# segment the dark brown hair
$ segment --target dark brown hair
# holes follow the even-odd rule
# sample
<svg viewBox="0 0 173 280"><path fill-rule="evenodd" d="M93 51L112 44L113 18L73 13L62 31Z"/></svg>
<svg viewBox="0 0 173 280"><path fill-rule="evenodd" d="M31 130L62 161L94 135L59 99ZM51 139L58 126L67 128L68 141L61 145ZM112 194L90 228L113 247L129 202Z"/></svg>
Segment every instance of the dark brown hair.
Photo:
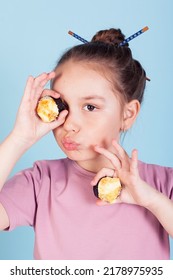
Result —
<svg viewBox="0 0 173 280"><path fill-rule="evenodd" d="M101 70L104 74L107 79L111 82L115 91L121 93L119 97L125 101L128 102L136 98L141 104L143 97L146 81L146 75L145 71L139 62L132 57L132 53L128 45L128 43L120 47L119 43L123 41L125 37L120 29L112 28L108 30L102 30L96 33L90 42L83 44L75 46L67 51L63 55L58 62L56 68L60 65L70 60L76 61L80 62L80 61L88 63Z"/></svg>

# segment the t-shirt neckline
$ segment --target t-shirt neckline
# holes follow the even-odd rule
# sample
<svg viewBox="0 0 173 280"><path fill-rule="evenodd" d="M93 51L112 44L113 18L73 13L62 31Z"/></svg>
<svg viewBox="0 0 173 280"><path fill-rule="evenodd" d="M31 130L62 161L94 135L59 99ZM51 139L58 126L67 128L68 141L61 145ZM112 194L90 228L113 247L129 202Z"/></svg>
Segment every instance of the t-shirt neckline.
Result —
<svg viewBox="0 0 173 280"><path fill-rule="evenodd" d="M73 166L80 174L88 177L88 176L92 178L97 174L91 171L89 171L81 167L77 162L72 160L68 158L69 161L71 161L71 163Z"/></svg>

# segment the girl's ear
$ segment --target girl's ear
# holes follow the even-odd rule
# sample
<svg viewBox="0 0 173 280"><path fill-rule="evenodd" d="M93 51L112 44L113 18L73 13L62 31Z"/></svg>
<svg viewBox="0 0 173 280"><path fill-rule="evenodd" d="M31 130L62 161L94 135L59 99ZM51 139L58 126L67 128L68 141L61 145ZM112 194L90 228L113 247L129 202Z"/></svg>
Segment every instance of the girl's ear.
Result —
<svg viewBox="0 0 173 280"><path fill-rule="evenodd" d="M121 130L124 131L128 130L133 124L135 121L140 110L140 105L139 101L135 99L135 100L130 101L130 102L125 104L124 109L122 121L122 125Z"/></svg>

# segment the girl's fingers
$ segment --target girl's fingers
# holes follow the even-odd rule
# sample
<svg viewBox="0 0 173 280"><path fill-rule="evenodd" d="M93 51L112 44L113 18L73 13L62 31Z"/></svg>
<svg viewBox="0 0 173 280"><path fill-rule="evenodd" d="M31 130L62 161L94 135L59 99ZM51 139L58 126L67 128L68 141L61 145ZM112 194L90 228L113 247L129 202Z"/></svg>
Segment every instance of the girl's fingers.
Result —
<svg viewBox="0 0 173 280"><path fill-rule="evenodd" d="M55 76L55 72L49 72L51 73L47 73L47 77L44 79L42 79L44 80L40 82L40 86L43 87L45 86L48 81L52 80Z"/></svg>
<svg viewBox="0 0 173 280"><path fill-rule="evenodd" d="M107 176L112 177L116 177L116 175L115 170L107 168L102 168L96 175L92 180L91 183L92 186L96 185L100 179Z"/></svg>
<svg viewBox="0 0 173 280"><path fill-rule="evenodd" d="M111 205L107 202L103 201L99 199L96 201L96 204L99 206Z"/></svg>
<svg viewBox="0 0 173 280"><path fill-rule="evenodd" d="M56 77L54 76L56 75L54 71L53 71L49 73L48 74L48 79L50 80Z"/></svg>
<svg viewBox="0 0 173 280"><path fill-rule="evenodd" d="M135 175L138 175L138 152L135 148L132 152L131 160L130 169L131 173Z"/></svg>
<svg viewBox="0 0 173 280"><path fill-rule="evenodd" d="M33 86L34 80L33 76L29 76L27 80L26 85L24 91L23 100L27 100L30 99L30 94Z"/></svg>
<svg viewBox="0 0 173 280"><path fill-rule="evenodd" d="M116 170L117 170L121 168L128 170L129 170L130 163L130 159L128 155L124 149L115 141L117 140L113 140L112 142L113 146L115 149L115 154L101 147L97 146L95 146L95 150L99 153L103 155L109 159L112 163Z"/></svg>
<svg viewBox="0 0 173 280"><path fill-rule="evenodd" d="M40 86L44 86L44 82L45 84L47 80L48 82L48 74L47 73L43 73L38 76L34 78L33 90L34 89L35 89Z"/></svg>
<svg viewBox="0 0 173 280"><path fill-rule="evenodd" d="M60 96L60 94L53 90L49 89L44 89L42 93L41 97L49 95L47 96L51 96L55 98L59 98Z"/></svg>
<svg viewBox="0 0 173 280"><path fill-rule="evenodd" d="M113 140L112 143L114 147L116 150L117 157L118 157L121 162L122 166L122 168L126 169L127 171L129 168L129 164L130 160L128 155L124 149L118 144L116 140Z"/></svg>
<svg viewBox="0 0 173 280"><path fill-rule="evenodd" d="M35 100L37 98L38 100L38 96L40 96L44 88L44 87L48 82L49 81L53 78L55 77L55 73L53 72L49 73L43 73L34 79L34 81L32 89L32 96Z"/></svg>
<svg viewBox="0 0 173 280"><path fill-rule="evenodd" d="M47 73L43 73L37 77L35 79L33 76L29 76L27 80L24 92L24 95L22 100L28 101L29 100L38 100L38 97L42 94L44 87L47 83L49 81L55 77L55 72L54 72ZM60 97L59 96L59 94L54 92L55 91L51 91L51 95L56 98Z"/></svg>
<svg viewBox="0 0 173 280"><path fill-rule="evenodd" d="M94 150L97 152L103 155L108 159L109 159L115 168L115 170L117 170L121 168L121 163L117 156L118 155L116 155L109 151L104 148L97 146L96 147L95 145Z"/></svg>
<svg viewBox="0 0 173 280"><path fill-rule="evenodd" d="M45 77L45 74L43 76L43 74L41 75L37 78L36 79L32 76L29 76L27 80L24 92L23 100L30 100L35 98L36 88L36 83L38 87L38 83L39 85L38 81L35 80L38 79L41 81L42 77L44 77ZM39 89L41 90L39 91L41 95L42 90L43 92L43 87L40 86ZM46 80L45 79L45 78L44 79L44 84Z"/></svg>
<svg viewBox="0 0 173 280"><path fill-rule="evenodd" d="M68 111L67 110L63 110L59 115L57 119L57 120L54 121L48 124L50 126L51 130L52 130L58 127L64 123L65 121L66 115L67 117Z"/></svg>

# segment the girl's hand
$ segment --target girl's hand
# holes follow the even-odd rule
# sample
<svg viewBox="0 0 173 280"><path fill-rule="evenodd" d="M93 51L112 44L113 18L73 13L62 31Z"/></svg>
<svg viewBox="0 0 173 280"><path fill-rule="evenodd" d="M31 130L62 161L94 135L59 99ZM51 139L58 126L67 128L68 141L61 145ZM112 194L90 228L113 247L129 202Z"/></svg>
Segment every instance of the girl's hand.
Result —
<svg viewBox="0 0 173 280"><path fill-rule="evenodd" d="M27 81L24 93L18 112L14 128L11 134L19 141L23 144L29 147L50 131L63 124L68 113L67 110L62 111L56 121L49 123L45 123L39 119L35 110L38 102L41 96L48 95L59 99L60 95L53 90L45 89L44 91L44 87L48 81L55 77L55 72L50 73L44 73L35 78L30 76Z"/></svg>
<svg viewBox="0 0 173 280"><path fill-rule="evenodd" d="M97 146L95 146L95 151L103 155L110 160L113 166L113 169L105 168L101 169L94 178L91 183L93 186L96 185L100 178L106 176L115 177L119 177L120 180L123 187L120 196L116 200L117 203L126 203L135 204L146 207L149 203L149 194L150 196L149 190L153 189L146 183L140 178L138 170L138 159L137 150L133 150L130 158L123 148L122 148L114 139L112 143L115 150L115 154L109 151L104 148ZM96 204L101 205L108 204L100 200ZM153 190L151 192L153 195Z"/></svg>

